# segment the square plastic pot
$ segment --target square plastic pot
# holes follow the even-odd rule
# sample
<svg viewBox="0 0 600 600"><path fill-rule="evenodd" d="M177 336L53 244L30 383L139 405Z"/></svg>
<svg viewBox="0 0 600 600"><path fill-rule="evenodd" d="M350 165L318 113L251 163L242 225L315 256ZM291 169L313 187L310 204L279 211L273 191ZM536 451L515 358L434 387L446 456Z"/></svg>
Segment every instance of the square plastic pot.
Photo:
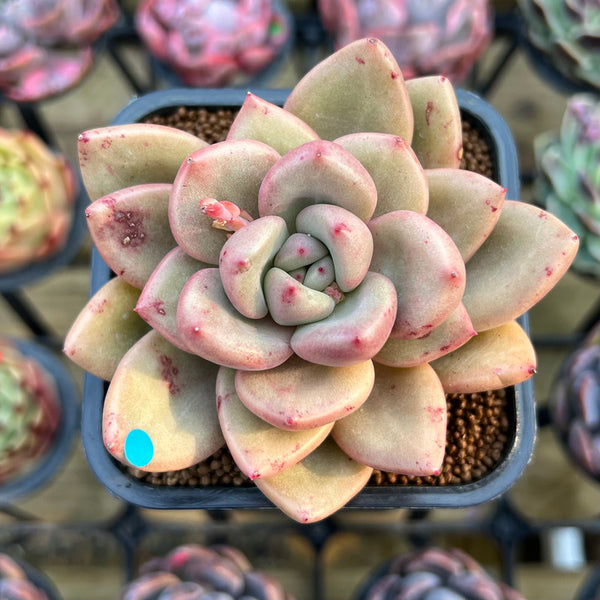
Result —
<svg viewBox="0 0 600 600"><path fill-rule="evenodd" d="M516 481L530 459L534 443L536 424L532 382L528 381L507 389L508 409L512 427L505 457L495 469L479 480L467 484L443 486L394 485L386 486L368 485L349 503L347 507L380 509L395 508L456 508L476 505L490 500L502 494ZM157 509L228 509L273 507L272 503L255 487L173 487L152 485L139 480L124 471L104 448L101 429L103 405L106 387L105 382L91 375L86 374L82 415L82 435L84 448L90 465L99 479L112 494L138 506ZM507 198L519 199L519 176L516 150L512 136L506 124L494 109L477 96L458 89L457 96L463 117L470 121L490 145L497 182L507 189ZM209 90L172 89L153 93L133 101L117 115L112 124L122 124L142 121L151 114L166 113L180 106L195 108L240 108L246 95L245 91L235 89ZM92 261L91 296L111 277L110 269L94 249ZM252 90L255 94L272 103L282 105L289 92L285 90ZM527 315L519 320L527 330Z"/></svg>

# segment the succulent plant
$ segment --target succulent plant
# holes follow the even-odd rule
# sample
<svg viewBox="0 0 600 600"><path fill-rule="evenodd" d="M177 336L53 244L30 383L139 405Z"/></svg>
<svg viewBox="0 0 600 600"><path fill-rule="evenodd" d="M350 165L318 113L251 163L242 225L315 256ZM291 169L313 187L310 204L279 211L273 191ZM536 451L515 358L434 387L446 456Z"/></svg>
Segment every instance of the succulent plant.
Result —
<svg viewBox="0 0 600 600"><path fill-rule="evenodd" d="M76 189L73 171L64 157L53 154L45 144L33 133L20 130L6 130L0 128L0 274L5 273L47 258L63 248L68 236L73 215L73 206Z"/></svg>
<svg viewBox="0 0 600 600"><path fill-rule="evenodd" d="M318 10L325 28L334 38L338 48L360 38L371 36L381 39L393 53L405 78L430 75L446 75L455 82L463 80L469 74L477 60L487 48L492 39L492 13L488 0L440 0L424 3L417 0L318 0Z"/></svg>
<svg viewBox="0 0 600 600"><path fill-rule="evenodd" d="M539 174L536 183L536 192L538 201L567 224L579 235L581 248L574 261L574 266L583 273L600 277L600 174L597 167L600 160L600 101L590 94L579 94L569 98L559 134L548 132L536 138L534 145Z"/></svg>
<svg viewBox="0 0 600 600"><path fill-rule="evenodd" d="M45 590L40 588L37 584L31 581L23 567L7 554L0 553L0 597L6 600L48 600L48 596Z"/></svg>
<svg viewBox="0 0 600 600"><path fill-rule="evenodd" d="M474 558L458 548L445 549L434 547L405 553L393 558L385 570L366 585L358 600L481 600L485 599L496 600L525 600L523 596L511 587L492 578Z"/></svg>
<svg viewBox="0 0 600 600"><path fill-rule="evenodd" d="M256 74L272 63L290 34L288 23L275 8L272 0L143 0L137 9L135 21L138 33L152 54L159 60L170 67L186 85L198 87L220 87L234 83L237 77Z"/></svg>
<svg viewBox="0 0 600 600"><path fill-rule="evenodd" d="M11 341L0 339L0 482L4 482L32 466L37 458L42 455L54 438L61 418L61 412L57 389L51 376L40 363L22 354Z"/></svg>
<svg viewBox="0 0 600 600"><path fill-rule="evenodd" d="M571 458L592 477L600 481L600 322L588 335L584 341L567 359L562 366L552 391L550 401L550 410L553 423L558 433L565 443Z"/></svg>
<svg viewBox="0 0 600 600"><path fill-rule="evenodd" d="M206 547L195 544L189 544L176 547L165 557L150 560L140 568L140 576L126 586L121 595L120 600L230 600L293 600L292 596L285 592L281 584L265 573L254 569L245 555L238 549L225 545L215 545Z"/></svg>
<svg viewBox="0 0 600 600"><path fill-rule="evenodd" d="M526 35L533 46L539 49L557 71L568 80L577 85L600 89L600 4L595 0L519 0L519 4L526 26Z"/></svg>
<svg viewBox="0 0 600 600"><path fill-rule="evenodd" d="M529 204L505 199L506 190L482 175L459 169L462 141L459 107L449 79L435 76L405 82L393 56L379 39L354 41L319 64L298 83L281 109L249 93L224 142L208 145L186 132L151 124L118 125L84 132L79 139L81 173L92 203L86 213L93 241L116 276L95 294L73 324L65 342L65 353L81 367L110 382L104 405L103 438L108 451L122 463L154 472L185 468L211 455L226 442L239 468L283 511L302 523L321 519L345 504L367 483L373 468L410 475L438 474L446 445L446 393L496 389L522 382L535 372L535 355L528 337L515 320L546 293L566 271L578 248L577 236L554 216Z"/></svg>
<svg viewBox="0 0 600 600"><path fill-rule="evenodd" d="M0 4L0 92L7 97L19 102L37 101L65 91L76 85L92 66L93 58L91 46L99 36L111 27L119 17L119 10L115 0L3 0Z"/></svg>

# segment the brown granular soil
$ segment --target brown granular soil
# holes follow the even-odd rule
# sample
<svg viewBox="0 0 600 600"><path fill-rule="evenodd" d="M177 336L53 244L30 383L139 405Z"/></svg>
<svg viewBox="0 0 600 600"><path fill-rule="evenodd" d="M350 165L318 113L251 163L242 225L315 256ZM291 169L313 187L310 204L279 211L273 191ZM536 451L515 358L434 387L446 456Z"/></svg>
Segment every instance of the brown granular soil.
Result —
<svg viewBox="0 0 600 600"><path fill-rule="evenodd" d="M157 114L149 116L145 121L147 123L163 125L172 127L183 130L204 140L210 144L219 142L225 140L227 134L235 115L234 111L230 109L220 109L210 110L202 108L190 108L180 107L174 112Z"/></svg>
<svg viewBox="0 0 600 600"><path fill-rule="evenodd" d="M492 157L489 146L478 130L467 120L463 119L462 123L463 141L463 156L461 160L460 168L463 169L477 172L491 179L494 179L494 170Z"/></svg>
<svg viewBox="0 0 600 600"><path fill-rule="evenodd" d="M373 485L434 485L438 486L466 484L480 479L495 468L504 458L511 440L509 406L506 389L472 394L447 394L448 421L445 457L440 475L425 477L411 477L375 470L369 483ZM127 469L133 476L153 485L182 486L251 486L251 482L238 468L227 449L223 447L208 459L184 470L161 473L149 473L136 469ZM182 107L170 114L154 115L145 121L179 128L198 136L211 144L223 140L236 113L232 110L187 109ZM489 148L480 133L467 121L463 119L463 144L464 150L461 167L493 178L493 161Z"/></svg>

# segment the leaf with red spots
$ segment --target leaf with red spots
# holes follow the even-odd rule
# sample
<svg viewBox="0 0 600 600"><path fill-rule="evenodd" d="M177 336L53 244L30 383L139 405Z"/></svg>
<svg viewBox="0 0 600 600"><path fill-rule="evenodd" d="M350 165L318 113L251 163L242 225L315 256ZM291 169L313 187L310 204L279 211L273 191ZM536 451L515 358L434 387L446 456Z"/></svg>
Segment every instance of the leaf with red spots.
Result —
<svg viewBox="0 0 600 600"><path fill-rule="evenodd" d="M128 464L124 449L126 437L133 430L141 430L149 436L153 446L152 460L142 468L148 471L168 471L186 468L210 456L224 444L217 416L215 396L215 385L218 367L198 357L184 352L174 347L156 332L152 331L135 344L123 358L116 371L107 392L104 406L103 429L103 440L110 453L118 460Z"/></svg>
<svg viewBox="0 0 600 600"><path fill-rule="evenodd" d="M472 393L502 388L517 384L529 378L535 373L536 363L535 351L527 334L515 320L500 326L480 333L455 351L436 360L431 363L439 377L446 393Z"/></svg>
<svg viewBox="0 0 600 600"><path fill-rule="evenodd" d="M375 365L375 384L370 396L360 409L335 424L332 435L342 450L355 460L378 469L401 474L425 476L439 473L444 456L446 435L446 398L440 382L434 371L428 364L406 369L399 369Z"/></svg>
<svg viewBox="0 0 600 600"><path fill-rule="evenodd" d="M149 331L149 326L133 311L139 296L139 291L117 276L110 280L96 292L79 314L66 336L64 347L65 354L78 365L92 374L106 380L111 379L120 360L133 344Z"/></svg>
<svg viewBox="0 0 600 600"><path fill-rule="evenodd" d="M466 272L467 281L463 300L475 328L478 332L496 327L523 314L546 295L567 271L578 250L579 240L572 230L554 216L532 205L516 201L505 201L498 223L486 241L468 262Z"/></svg>
<svg viewBox="0 0 600 600"><path fill-rule="evenodd" d="M171 184L146 184L123 189L95 201L86 210L87 223L93 241L99 252L111 269L131 285L139 289L143 287L150 275L167 252L174 248L176 243L170 230L168 220L168 207Z"/></svg>
<svg viewBox="0 0 600 600"><path fill-rule="evenodd" d="M410 143L413 136L413 118L406 86L399 67L392 53L380 40L371 38L356 41L347 45L315 66L293 89L284 106L288 110L310 125L322 138L331 140L352 133L366 131L390 133L402 137ZM392 72L397 73L398 77L389 77Z"/></svg>
<svg viewBox="0 0 600 600"><path fill-rule="evenodd" d="M274 426L264 421L246 408L237 395L235 381L235 371L221 367L217 380L217 401L219 421L229 449L240 470L252 479L273 476L296 464L316 448L327 436L333 426L333 422L300 431L287 431Z"/></svg>
<svg viewBox="0 0 600 600"><path fill-rule="evenodd" d="M81 175L91 202L121 189L145 183L172 183L181 165L187 156L208 144L195 136L180 130L160 125L134 123L89 130L81 134L78 140L78 150Z"/></svg>

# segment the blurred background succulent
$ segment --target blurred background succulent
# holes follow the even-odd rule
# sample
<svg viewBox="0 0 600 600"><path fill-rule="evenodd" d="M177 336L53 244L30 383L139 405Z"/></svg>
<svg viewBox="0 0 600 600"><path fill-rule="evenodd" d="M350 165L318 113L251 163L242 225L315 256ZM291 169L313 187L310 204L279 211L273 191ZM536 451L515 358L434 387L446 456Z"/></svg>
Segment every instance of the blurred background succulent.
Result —
<svg viewBox="0 0 600 600"><path fill-rule="evenodd" d="M525 600L522 595L502 582L496 581L474 558L457 548L443 549L436 546L399 555L391 560L389 565L377 572L365 585L356 600L484 600Z"/></svg>
<svg viewBox="0 0 600 600"><path fill-rule="evenodd" d="M285 591L279 582L262 572L254 569L244 554L233 546L217 545L206 547L194 544L189 544L174 548L166 557L153 559L141 566L139 577L126 586L121 595L120 600L152 600L156 599L183 600L293 600L292 596Z"/></svg>
<svg viewBox="0 0 600 600"><path fill-rule="evenodd" d="M570 456L588 475L600 481L600 323L598 323L582 343L567 359L562 366L551 392L550 405L552 421L558 433L563 440Z"/></svg>
<svg viewBox="0 0 600 600"><path fill-rule="evenodd" d="M570 226L581 237L580 249L573 264L576 269L586 274L600 277L600 168L600 99L590 94L579 94L569 98L559 133L547 132L537 137L534 145L539 174L536 183L537 201Z"/></svg>
<svg viewBox="0 0 600 600"><path fill-rule="evenodd" d="M0 4L0 93L13 100L20 102L37 101L63 92L75 86L92 66L93 60L92 44L117 21L120 14L116 0L3 0Z"/></svg>
<svg viewBox="0 0 600 600"><path fill-rule="evenodd" d="M135 21L138 33L149 50L158 60L172 69L184 84L193 87L220 87L233 84L238 80L257 74L271 64L282 49L290 34L290 26L287 19L273 0L143 0L137 9Z"/></svg>
<svg viewBox="0 0 600 600"><path fill-rule="evenodd" d="M73 204L77 193L73 171L64 157L53 154L40 138L28 131L0 129L0 274L10 272L35 262L44 260L59 251L66 243L73 217Z"/></svg>
<svg viewBox="0 0 600 600"><path fill-rule="evenodd" d="M519 5L524 19L526 34L531 44L541 52L551 67L555 69L565 78L576 85L600 90L600 3L596 0L519 0Z"/></svg>
<svg viewBox="0 0 600 600"><path fill-rule="evenodd" d="M0 483L4 482L26 470L34 464L36 459L44 453L54 439L61 417L61 410L57 389L51 374L37 361L24 355L10 340L0 339Z"/></svg>
<svg viewBox="0 0 600 600"><path fill-rule="evenodd" d="M488 0L437 0L424 3L418 0L318 0L318 9L325 28L333 36L337 49L361 37L377 37L387 45L396 58L405 78L436 74L448 76L454 83L464 80L491 41L493 24L491 7Z"/></svg>
<svg viewBox="0 0 600 600"><path fill-rule="evenodd" d="M17 562L7 554L0 553L0 598L8 600L50 600L46 590L39 586L36 582L32 581L25 568L22 564Z"/></svg>

